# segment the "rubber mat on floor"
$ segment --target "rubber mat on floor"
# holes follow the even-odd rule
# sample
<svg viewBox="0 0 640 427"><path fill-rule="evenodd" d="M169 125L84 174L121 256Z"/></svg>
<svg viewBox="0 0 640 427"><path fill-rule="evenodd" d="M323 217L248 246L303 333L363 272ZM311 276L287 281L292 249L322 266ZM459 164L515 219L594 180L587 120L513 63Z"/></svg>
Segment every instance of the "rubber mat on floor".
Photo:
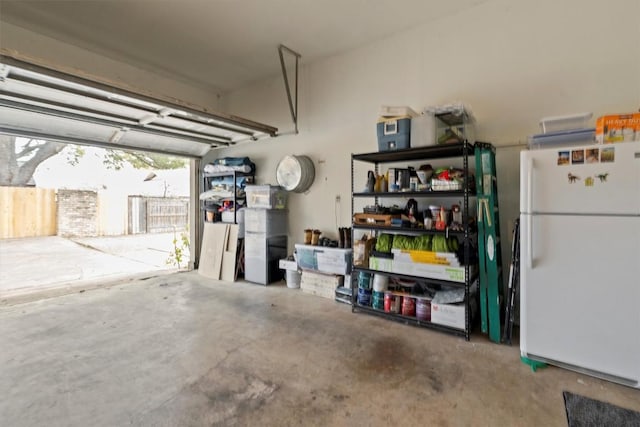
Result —
<svg viewBox="0 0 640 427"><path fill-rule="evenodd" d="M632 410L623 408L604 402L592 399L565 391L563 393L568 424L569 427L606 426L627 427L635 427L640 426L640 413Z"/></svg>

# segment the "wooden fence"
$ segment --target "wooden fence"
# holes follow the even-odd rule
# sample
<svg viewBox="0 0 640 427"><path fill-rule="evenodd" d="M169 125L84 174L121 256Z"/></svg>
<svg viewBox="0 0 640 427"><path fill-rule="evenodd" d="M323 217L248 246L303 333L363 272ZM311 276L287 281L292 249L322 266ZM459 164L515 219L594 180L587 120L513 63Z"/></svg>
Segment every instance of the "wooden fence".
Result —
<svg viewBox="0 0 640 427"><path fill-rule="evenodd" d="M189 213L189 198L170 198L131 196L121 202L117 195L102 195L98 199L98 208L93 216L76 220L75 228L63 227L59 230L66 230L71 235L84 235L80 226L87 222L95 225L94 235L113 235L130 234L182 231L188 229ZM0 239L29 237L54 236L58 233L58 211L56 190L31 187L0 187ZM80 200L76 203L87 203Z"/></svg>
<svg viewBox="0 0 640 427"><path fill-rule="evenodd" d="M181 231L187 229L189 218L189 198L167 198L135 196L129 196L128 208L129 224L128 230L129 234L169 232L176 230Z"/></svg>
<svg viewBox="0 0 640 427"><path fill-rule="evenodd" d="M57 217L56 194L54 189L47 189L32 187L0 187L0 239L13 238L47 236L57 235Z"/></svg>

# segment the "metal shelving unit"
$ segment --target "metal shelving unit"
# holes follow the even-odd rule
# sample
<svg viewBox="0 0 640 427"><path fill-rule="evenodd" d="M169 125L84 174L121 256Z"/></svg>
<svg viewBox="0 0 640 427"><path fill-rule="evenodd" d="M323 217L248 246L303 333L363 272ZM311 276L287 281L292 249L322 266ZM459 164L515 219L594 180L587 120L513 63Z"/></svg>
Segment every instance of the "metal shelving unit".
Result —
<svg viewBox="0 0 640 427"><path fill-rule="evenodd" d="M466 337L465 330L443 325L437 324L427 321L420 320L414 317L404 316L400 314L388 313L365 306L358 305L357 307L353 306L352 311L360 311L403 323L408 325L425 327L460 336Z"/></svg>
<svg viewBox="0 0 640 427"><path fill-rule="evenodd" d="M398 273L387 272L378 270L361 267L353 267L352 270L354 272L366 272L372 274L380 273L399 278L404 279L423 282L436 284L445 285L449 287L465 287L465 283L459 282L448 281L439 279L432 279L432 278L416 276ZM472 282L479 276L473 275L471 278L470 282Z"/></svg>
<svg viewBox="0 0 640 427"><path fill-rule="evenodd" d="M353 219L354 211L354 199L359 198L373 198L377 206L380 198L436 198L459 197L463 199L462 214L463 231L446 230L442 231L382 225L352 224L353 233L357 230L388 231L397 233L424 234L455 236L462 240L463 250L463 262L465 269L465 282L454 282L424 277L419 277L354 266L353 272L361 271L373 274L378 274L452 287L463 287L465 291L465 328L461 329L446 326L415 318L387 312L358 304L356 291L352 294L352 311L371 314L412 325L425 327L462 336L469 341L471 326L470 288L477 275L470 272L472 240L477 238L477 230L469 224L469 200L476 196L472 186L469 158L474 156L474 146L467 142L450 144L351 155L351 214ZM379 165L385 163L411 162L453 158L462 159L463 179L466 184L461 190L447 191L427 191L367 192L355 191L354 182L354 162L364 162L373 164L375 173L379 173ZM355 235L351 239L355 241Z"/></svg>
<svg viewBox="0 0 640 427"><path fill-rule="evenodd" d="M233 195L229 197L217 199L220 201L233 201L234 207L234 223L237 223L237 204L238 200L243 200L247 197L238 197L238 191L237 184L239 179L243 177L247 179L247 184L252 184L255 180L255 173L246 173L235 171L226 172L204 173L202 174L203 184L203 190L207 191L212 188L212 184L217 180L231 177L233 184ZM202 204L202 210L205 211L205 206L203 201ZM205 222L206 220L206 214L205 216Z"/></svg>

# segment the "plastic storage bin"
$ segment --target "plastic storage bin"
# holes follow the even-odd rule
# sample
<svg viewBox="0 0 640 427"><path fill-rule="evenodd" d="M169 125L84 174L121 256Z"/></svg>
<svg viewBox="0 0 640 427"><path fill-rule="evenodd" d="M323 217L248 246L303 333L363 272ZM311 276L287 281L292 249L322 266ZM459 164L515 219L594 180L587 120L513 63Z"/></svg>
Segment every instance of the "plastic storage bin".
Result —
<svg viewBox="0 0 640 427"><path fill-rule="evenodd" d="M282 187L267 185L247 185L245 189L247 201L247 207L252 208L277 209L285 209L287 205L287 192Z"/></svg>
<svg viewBox="0 0 640 427"><path fill-rule="evenodd" d="M281 280L283 275L279 267L279 260L287 256L287 236L280 236L268 237L263 233L254 233L247 231L245 233L245 280L259 284L266 285Z"/></svg>
<svg viewBox="0 0 640 427"><path fill-rule="evenodd" d="M438 144L459 143L464 141L475 142L475 128L473 120L466 111L453 110L449 112L441 112L435 114L436 128L436 141Z"/></svg>
<svg viewBox="0 0 640 427"><path fill-rule="evenodd" d="M528 140L528 145L529 149L540 149L573 145L582 145L595 143L596 133L595 128L590 128L590 129L556 132L530 136Z"/></svg>
<svg viewBox="0 0 640 427"><path fill-rule="evenodd" d="M407 116L403 117L389 118L381 118L377 124L377 134L379 151L385 151L410 148L411 124L411 118Z"/></svg>
<svg viewBox="0 0 640 427"><path fill-rule="evenodd" d="M416 117L412 118L411 129L410 143L413 148L421 146L431 146L436 144L436 130L435 117L432 113L426 112Z"/></svg>
<svg viewBox="0 0 640 427"><path fill-rule="evenodd" d="M288 212L285 210L263 209L257 208L245 208L244 211L244 225L246 230L255 233L264 233L269 237L279 235L286 235L287 233Z"/></svg>
<svg viewBox="0 0 640 427"><path fill-rule="evenodd" d="M385 118L389 118L401 116L415 117L419 115L415 111L407 106L381 106L379 111L379 115Z"/></svg>
<svg viewBox="0 0 640 427"><path fill-rule="evenodd" d="M589 128L589 121L593 114L591 113L581 113L569 115L542 118L539 123L543 134Z"/></svg>
<svg viewBox="0 0 640 427"><path fill-rule="evenodd" d="M310 270L314 270L325 273L329 273L343 275L351 273L352 264L352 249L335 248L295 244L298 266L303 269Z"/></svg>

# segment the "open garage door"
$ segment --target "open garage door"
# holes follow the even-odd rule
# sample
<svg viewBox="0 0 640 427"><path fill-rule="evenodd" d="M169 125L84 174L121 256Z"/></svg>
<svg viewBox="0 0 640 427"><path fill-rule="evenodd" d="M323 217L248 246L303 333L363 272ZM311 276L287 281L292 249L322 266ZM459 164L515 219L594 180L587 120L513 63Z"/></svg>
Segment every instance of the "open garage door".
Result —
<svg viewBox="0 0 640 427"><path fill-rule="evenodd" d="M231 145L246 140L253 140L276 135L276 128L233 116L197 110L176 104L169 103L91 81L30 64L2 55L0 59L0 133L18 136L78 144L84 144L123 149L136 149L198 158L203 156L212 148Z"/></svg>

